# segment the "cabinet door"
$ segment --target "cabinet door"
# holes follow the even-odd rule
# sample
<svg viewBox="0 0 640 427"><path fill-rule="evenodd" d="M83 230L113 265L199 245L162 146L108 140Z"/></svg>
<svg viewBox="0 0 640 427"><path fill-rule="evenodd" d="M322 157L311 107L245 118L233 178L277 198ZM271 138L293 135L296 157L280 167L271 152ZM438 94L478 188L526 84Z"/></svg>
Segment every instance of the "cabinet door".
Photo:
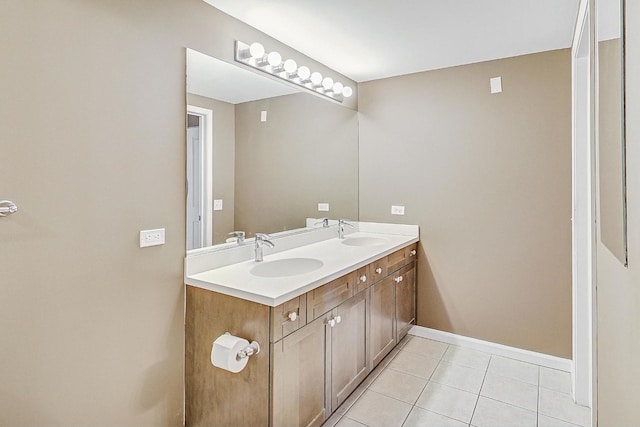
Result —
<svg viewBox="0 0 640 427"><path fill-rule="evenodd" d="M401 278L400 281L394 280L396 291L396 312L397 340L399 341L407 334L411 327L415 323L416 305L416 284L415 263L405 267L396 274L393 275L394 278Z"/></svg>
<svg viewBox="0 0 640 427"><path fill-rule="evenodd" d="M372 363L371 368L373 369L391 350L396 345L395 334L395 307L394 284L393 277L387 277L387 278L371 287L370 304L371 315L370 332L370 351Z"/></svg>
<svg viewBox="0 0 640 427"><path fill-rule="evenodd" d="M367 303L366 292L361 292L354 297L344 302L333 311L334 315L329 323L331 337L330 342L331 348L330 353L331 399L333 411L344 401L366 376L368 372L366 344L366 327ZM331 320L335 320L335 324L331 324Z"/></svg>
<svg viewBox="0 0 640 427"><path fill-rule="evenodd" d="M272 427L320 426L328 415L328 410L325 397L325 362L327 334L326 318L322 317L304 327L272 345L272 398L271 423ZM246 396L248 400L252 396Z"/></svg>

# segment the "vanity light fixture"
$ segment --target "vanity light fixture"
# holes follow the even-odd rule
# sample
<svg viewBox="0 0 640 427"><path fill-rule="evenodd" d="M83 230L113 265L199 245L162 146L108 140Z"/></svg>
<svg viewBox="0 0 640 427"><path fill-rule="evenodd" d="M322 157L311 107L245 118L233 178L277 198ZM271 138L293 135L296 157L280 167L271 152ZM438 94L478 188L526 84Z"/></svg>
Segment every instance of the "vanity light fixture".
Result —
<svg viewBox="0 0 640 427"><path fill-rule="evenodd" d="M333 78L327 76L323 77L321 73L317 72L312 72L307 66L300 66L292 59L283 60L282 56L277 52L274 51L266 53L264 46L256 41L249 45L240 41L236 41L235 46L235 60L241 63L289 82L328 97L339 102L343 102L344 98L352 96L353 92L351 88L333 80Z"/></svg>

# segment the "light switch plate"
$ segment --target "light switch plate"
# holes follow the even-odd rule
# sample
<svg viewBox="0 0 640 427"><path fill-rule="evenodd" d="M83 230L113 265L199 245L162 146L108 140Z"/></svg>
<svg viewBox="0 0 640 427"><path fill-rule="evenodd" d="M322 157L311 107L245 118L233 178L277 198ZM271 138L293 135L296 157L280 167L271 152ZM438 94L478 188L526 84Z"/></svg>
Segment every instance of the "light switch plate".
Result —
<svg viewBox="0 0 640 427"><path fill-rule="evenodd" d="M267 120L267 112L266 110L262 110L261 113L261 122L266 122Z"/></svg>
<svg viewBox="0 0 640 427"><path fill-rule="evenodd" d="M492 93L493 94L502 92L502 84L501 77L495 77L490 79L491 94Z"/></svg>
<svg viewBox="0 0 640 427"><path fill-rule="evenodd" d="M318 203L318 211L325 211L323 212L329 211L329 203Z"/></svg>
<svg viewBox="0 0 640 427"><path fill-rule="evenodd" d="M221 199L214 199L213 202L213 210L215 211L219 211L223 210L223 200Z"/></svg>
<svg viewBox="0 0 640 427"><path fill-rule="evenodd" d="M161 245L165 244L165 228L160 229L142 230L140 232L140 248L152 246Z"/></svg>
<svg viewBox="0 0 640 427"><path fill-rule="evenodd" d="M405 211L405 207L403 206L399 206L393 205L391 208L391 214L394 215L404 215Z"/></svg>

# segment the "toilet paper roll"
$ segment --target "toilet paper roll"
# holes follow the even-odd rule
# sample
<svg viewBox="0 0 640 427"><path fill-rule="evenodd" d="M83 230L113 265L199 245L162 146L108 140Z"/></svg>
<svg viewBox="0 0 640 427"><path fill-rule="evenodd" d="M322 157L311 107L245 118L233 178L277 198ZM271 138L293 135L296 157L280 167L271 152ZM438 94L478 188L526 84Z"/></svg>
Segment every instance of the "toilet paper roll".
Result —
<svg viewBox="0 0 640 427"><path fill-rule="evenodd" d="M248 362L249 357L239 358L238 356L238 352L246 348L250 343L245 339L228 334L224 334L217 338L213 344L211 354L211 361L213 365L222 369L235 373L242 371Z"/></svg>

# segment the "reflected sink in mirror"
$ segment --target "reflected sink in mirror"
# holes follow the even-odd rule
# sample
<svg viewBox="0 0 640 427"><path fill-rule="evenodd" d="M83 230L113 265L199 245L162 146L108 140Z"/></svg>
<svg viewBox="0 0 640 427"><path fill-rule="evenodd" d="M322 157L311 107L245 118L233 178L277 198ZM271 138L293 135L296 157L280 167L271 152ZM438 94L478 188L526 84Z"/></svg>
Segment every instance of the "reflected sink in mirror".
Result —
<svg viewBox="0 0 640 427"><path fill-rule="evenodd" d="M320 260L312 258L289 258L263 262L253 267L250 271L250 273L256 276L270 278L285 277L309 273L319 269L325 264Z"/></svg>
<svg viewBox="0 0 640 427"><path fill-rule="evenodd" d="M358 246L363 247L381 245L386 243L386 240L382 238L372 237L346 237L342 242L342 244L350 246Z"/></svg>

